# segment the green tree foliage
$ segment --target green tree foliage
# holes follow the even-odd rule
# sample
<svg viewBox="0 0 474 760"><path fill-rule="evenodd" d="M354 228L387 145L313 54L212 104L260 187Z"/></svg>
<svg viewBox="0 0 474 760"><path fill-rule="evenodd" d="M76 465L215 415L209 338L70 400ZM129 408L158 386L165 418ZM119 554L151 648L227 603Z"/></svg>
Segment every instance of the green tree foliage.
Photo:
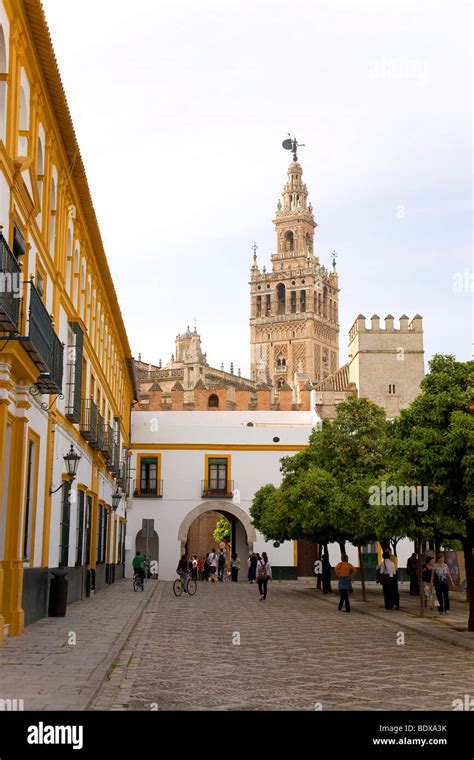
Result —
<svg viewBox="0 0 474 760"><path fill-rule="evenodd" d="M224 516L220 516L217 522L215 530L213 531L213 535L214 539L218 542L224 542L229 543L231 539L231 524Z"/></svg>

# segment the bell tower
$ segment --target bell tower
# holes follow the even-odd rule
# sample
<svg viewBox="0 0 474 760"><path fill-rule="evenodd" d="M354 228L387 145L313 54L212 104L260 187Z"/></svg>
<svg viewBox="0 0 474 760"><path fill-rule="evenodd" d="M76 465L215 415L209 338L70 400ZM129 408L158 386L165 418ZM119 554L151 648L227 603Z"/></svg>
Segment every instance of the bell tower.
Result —
<svg viewBox="0 0 474 760"><path fill-rule="evenodd" d="M314 219L312 204L308 202L308 190L302 179L303 171L297 158L295 141L293 160L288 169L288 175L281 198L278 202L274 222L276 234L276 250L271 255L271 272L259 267L255 245L250 283L251 295L251 376L254 381L264 366L276 390L285 383L294 387L298 375L312 382L320 382L339 368L338 278L334 253L331 270L322 265L314 251L314 235L317 225Z"/></svg>

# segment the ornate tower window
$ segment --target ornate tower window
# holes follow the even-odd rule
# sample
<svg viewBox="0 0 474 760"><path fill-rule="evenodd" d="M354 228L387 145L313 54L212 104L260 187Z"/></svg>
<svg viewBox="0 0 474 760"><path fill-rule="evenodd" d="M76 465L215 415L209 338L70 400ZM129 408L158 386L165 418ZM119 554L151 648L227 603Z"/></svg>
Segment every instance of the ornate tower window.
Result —
<svg viewBox="0 0 474 760"><path fill-rule="evenodd" d="M257 296L256 303L256 316L259 317L261 316L262 306L262 300L261 296Z"/></svg>
<svg viewBox="0 0 474 760"><path fill-rule="evenodd" d="M306 309L306 292L304 289L300 294L300 311L305 313Z"/></svg>
<svg viewBox="0 0 474 760"><path fill-rule="evenodd" d="M285 314L286 308L286 289L284 284L280 283L277 287L277 314Z"/></svg>
<svg viewBox="0 0 474 760"><path fill-rule="evenodd" d="M296 313L297 300L297 296L296 291L291 291L290 296L290 305L291 313Z"/></svg>
<svg viewBox="0 0 474 760"><path fill-rule="evenodd" d="M285 252L289 252L294 251L294 235L292 231L288 231L285 233L284 240L285 241L284 248Z"/></svg>

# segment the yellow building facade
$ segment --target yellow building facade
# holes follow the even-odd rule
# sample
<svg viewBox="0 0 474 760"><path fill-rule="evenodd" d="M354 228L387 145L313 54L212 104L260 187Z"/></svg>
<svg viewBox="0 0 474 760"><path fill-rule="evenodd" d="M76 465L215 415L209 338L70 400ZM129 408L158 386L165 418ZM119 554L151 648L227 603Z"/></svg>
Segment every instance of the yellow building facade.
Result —
<svg viewBox="0 0 474 760"><path fill-rule="evenodd" d="M137 395L133 360L99 230L84 169L40 0L0 0L0 599L0 644L5 635L21 635L25 625L48 614L50 568L61 568L68 573L68 603L81 599L123 575L125 548L125 498L112 502L112 494L126 495L131 406ZM67 477L64 457L72 447L80 458L76 478L72 484Z"/></svg>

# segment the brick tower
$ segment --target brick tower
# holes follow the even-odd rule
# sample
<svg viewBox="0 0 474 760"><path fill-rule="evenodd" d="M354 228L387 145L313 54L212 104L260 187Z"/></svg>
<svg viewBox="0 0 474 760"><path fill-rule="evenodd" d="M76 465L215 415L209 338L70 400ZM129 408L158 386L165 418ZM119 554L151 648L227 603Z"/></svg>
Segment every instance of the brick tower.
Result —
<svg viewBox="0 0 474 760"><path fill-rule="evenodd" d="M312 382L319 382L336 372L339 366L338 326L338 279L334 259L331 272L319 263L319 257L315 255L313 242L316 225L306 185L302 181L302 168L295 153L288 170L288 178L283 190L282 199L278 201L274 222L276 231L276 250L271 256L272 271L267 273L265 266L260 270L255 249L251 273L251 378L256 381L263 368L277 391L284 383L295 386L296 375Z"/></svg>

